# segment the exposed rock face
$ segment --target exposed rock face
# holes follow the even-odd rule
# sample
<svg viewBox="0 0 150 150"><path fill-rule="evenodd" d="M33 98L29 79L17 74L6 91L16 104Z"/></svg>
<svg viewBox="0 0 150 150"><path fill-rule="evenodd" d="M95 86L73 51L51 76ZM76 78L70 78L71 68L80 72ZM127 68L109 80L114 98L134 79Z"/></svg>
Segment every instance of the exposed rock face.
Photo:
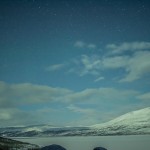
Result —
<svg viewBox="0 0 150 150"><path fill-rule="evenodd" d="M108 150L105 148L101 147L97 147L92 150Z"/></svg>
<svg viewBox="0 0 150 150"><path fill-rule="evenodd" d="M59 145L54 144L52 145L46 146L40 149L43 150L67 150L65 148Z"/></svg>

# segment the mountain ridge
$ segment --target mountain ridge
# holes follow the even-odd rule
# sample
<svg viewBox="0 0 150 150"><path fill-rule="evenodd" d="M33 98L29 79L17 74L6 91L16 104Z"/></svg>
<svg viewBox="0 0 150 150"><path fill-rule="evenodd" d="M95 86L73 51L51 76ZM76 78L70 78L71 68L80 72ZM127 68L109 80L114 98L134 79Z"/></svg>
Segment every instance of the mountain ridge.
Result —
<svg viewBox="0 0 150 150"><path fill-rule="evenodd" d="M120 116L105 123L95 124L97 125L93 125L90 127L96 127L105 125L117 123L117 124L122 122L123 124L127 124L125 123L129 124L129 121L130 119L130 123L134 123L138 121L140 123L145 122L146 124L147 120L149 124L150 122L150 107L148 107L146 108L130 112ZM137 116L139 116L140 115L139 119ZM136 114L136 118L135 116ZM128 123L127 121L128 119Z"/></svg>
<svg viewBox="0 0 150 150"><path fill-rule="evenodd" d="M123 115L105 123L97 124L91 126L81 127L68 127L70 126L65 127L61 127L44 124L42 125L32 125L24 127L10 127L0 128L0 136L15 137L32 137L55 136L89 136L112 135L135 135L146 134L150 134L150 107L130 112Z"/></svg>
<svg viewBox="0 0 150 150"><path fill-rule="evenodd" d="M94 132L101 133L108 135L129 135L134 134L132 135L139 134L150 134L150 107L148 107L146 108L130 112L123 115L105 123L99 124L97 124L90 127L95 128L96 131Z"/></svg>

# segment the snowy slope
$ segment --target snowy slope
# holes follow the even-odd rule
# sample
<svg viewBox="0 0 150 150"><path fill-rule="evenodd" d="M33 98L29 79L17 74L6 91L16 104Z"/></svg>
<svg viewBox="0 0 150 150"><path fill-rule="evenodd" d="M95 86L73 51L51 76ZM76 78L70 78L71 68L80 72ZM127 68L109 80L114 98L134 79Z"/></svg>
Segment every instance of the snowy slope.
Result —
<svg viewBox="0 0 150 150"><path fill-rule="evenodd" d="M35 125L24 127L23 132L37 131L38 132L44 132L44 131L52 129L53 130L54 129L61 128L59 127L53 126L51 125L43 124L41 125Z"/></svg>
<svg viewBox="0 0 150 150"><path fill-rule="evenodd" d="M40 137L47 136L79 136L106 135L129 135L150 134L150 107L147 108L135 111L128 113L108 122L102 124L98 124L88 127L57 127L49 125L44 124L42 125L35 125L23 127L10 127L0 128L0 136L13 137L36 137L36 136Z"/></svg>
<svg viewBox="0 0 150 150"><path fill-rule="evenodd" d="M5 137L34 137L39 136L37 137L50 136L62 136L81 135L85 133L83 132L89 129L89 127L67 127L69 126L65 127L57 127L49 125L32 125L34 126L18 127L10 127L0 128L0 136Z"/></svg>
<svg viewBox="0 0 150 150"><path fill-rule="evenodd" d="M117 118L106 123L101 124L97 124L90 127L95 128L95 132L101 132L105 134L150 134L150 107L146 108L139 110L128 113Z"/></svg>

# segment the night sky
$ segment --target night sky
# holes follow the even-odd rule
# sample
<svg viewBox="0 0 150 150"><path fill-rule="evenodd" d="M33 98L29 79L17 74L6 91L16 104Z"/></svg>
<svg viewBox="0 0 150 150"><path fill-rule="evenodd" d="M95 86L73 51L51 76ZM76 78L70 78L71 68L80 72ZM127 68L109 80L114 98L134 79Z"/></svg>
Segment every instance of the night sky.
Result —
<svg viewBox="0 0 150 150"><path fill-rule="evenodd" d="M118 116L131 111L144 108L150 106L150 11L150 0L54 0L1 0L0 3L0 126L12 126L38 124L65 125L73 126L90 125L108 121Z"/></svg>

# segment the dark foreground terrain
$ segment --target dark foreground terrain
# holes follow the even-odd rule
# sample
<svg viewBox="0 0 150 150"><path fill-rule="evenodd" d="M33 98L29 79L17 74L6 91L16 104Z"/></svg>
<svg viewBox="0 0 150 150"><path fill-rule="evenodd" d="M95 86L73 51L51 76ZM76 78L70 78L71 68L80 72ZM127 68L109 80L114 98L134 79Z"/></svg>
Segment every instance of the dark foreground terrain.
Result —
<svg viewBox="0 0 150 150"><path fill-rule="evenodd" d="M0 137L0 150L37 150L41 148L37 145L28 143L27 143L14 140L6 138Z"/></svg>
<svg viewBox="0 0 150 150"><path fill-rule="evenodd" d="M59 145L54 144L47 146L43 147L39 147L38 145L27 143L14 140L6 138L0 137L0 150L68 150L63 147ZM102 147L97 147L92 150L108 150Z"/></svg>

